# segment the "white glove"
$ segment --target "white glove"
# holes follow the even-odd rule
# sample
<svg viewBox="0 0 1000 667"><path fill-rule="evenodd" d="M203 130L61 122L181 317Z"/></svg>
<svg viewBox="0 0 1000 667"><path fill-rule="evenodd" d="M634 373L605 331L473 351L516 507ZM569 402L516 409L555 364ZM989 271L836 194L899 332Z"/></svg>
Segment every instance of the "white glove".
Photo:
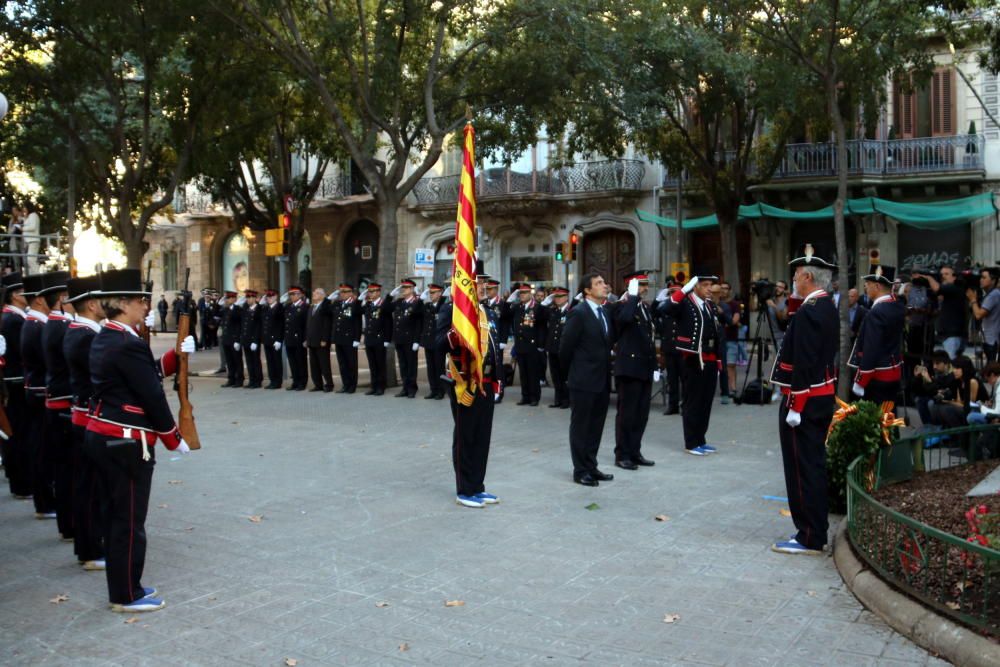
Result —
<svg viewBox="0 0 1000 667"><path fill-rule="evenodd" d="M629 282L627 289L627 293L631 296L637 296L639 292L639 283L638 279L633 278Z"/></svg>
<svg viewBox="0 0 1000 667"><path fill-rule="evenodd" d="M505 350L506 346L506 343L500 343L499 346L500 350Z"/></svg>
<svg viewBox="0 0 1000 667"><path fill-rule="evenodd" d="M390 293L390 297L395 298L398 296L402 288L401 286L397 286L397 287L393 289Z"/></svg>
<svg viewBox="0 0 1000 667"><path fill-rule="evenodd" d="M367 287L366 286L365 290L360 293L358 298L359 302L364 302L367 298L368 291L369 291Z"/></svg>
<svg viewBox="0 0 1000 667"><path fill-rule="evenodd" d="M785 420L788 425L793 428L798 427L801 423L801 414L798 412L793 410L789 410L786 416Z"/></svg>
<svg viewBox="0 0 1000 667"><path fill-rule="evenodd" d="M442 298L447 299L451 298L451 287L450 285L445 288L445 289L442 294Z"/></svg>
<svg viewBox="0 0 1000 667"><path fill-rule="evenodd" d="M552 302L554 297L550 293L541 303L541 305L546 307L550 305Z"/></svg>
<svg viewBox="0 0 1000 667"><path fill-rule="evenodd" d="M863 397L865 393L865 388L859 384L860 383L855 382L852 388L852 392L859 397Z"/></svg>
<svg viewBox="0 0 1000 667"><path fill-rule="evenodd" d="M584 298L583 294L582 292L575 295L574 300L580 302L578 301L582 301Z"/></svg>
<svg viewBox="0 0 1000 667"><path fill-rule="evenodd" d="M182 353L193 354L196 350L196 346L195 341L193 336L189 335L183 339L180 348Z"/></svg>
<svg viewBox="0 0 1000 667"><path fill-rule="evenodd" d="M518 300L519 296L519 292L520 291L516 290L511 293L507 299L507 303L514 303Z"/></svg>
<svg viewBox="0 0 1000 667"><path fill-rule="evenodd" d="M539 353L544 353L545 351L545 349L543 348L536 348Z"/></svg>
<svg viewBox="0 0 1000 667"><path fill-rule="evenodd" d="M258 347L257 343L251 343L250 348L251 351L257 351Z"/></svg>
<svg viewBox="0 0 1000 667"><path fill-rule="evenodd" d="M607 302L612 304L617 302L619 300L617 296L613 294L609 294L607 298Z"/></svg>
<svg viewBox="0 0 1000 667"><path fill-rule="evenodd" d="M360 342L358 341L353 341L352 346L355 348L359 348L360 344Z"/></svg>
<svg viewBox="0 0 1000 667"><path fill-rule="evenodd" d="M421 294L420 295L421 302L422 301L426 303L430 301L429 292L429 288L425 288Z"/></svg>
<svg viewBox="0 0 1000 667"><path fill-rule="evenodd" d="M287 302L289 297L287 291L280 296L279 301L279 302L283 304Z"/></svg>
<svg viewBox="0 0 1000 667"><path fill-rule="evenodd" d="M274 341L273 346L274 350L279 351L280 351L282 346L282 342L280 341Z"/></svg>
<svg viewBox="0 0 1000 667"><path fill-rule="evenodd" d="M420 346L418 342L414 342L412 345L412 349L413 351L417 351L418 350Z"/></svg>
<svg viewBox="0 0 1000 667"><path fill-rule="evenodd" d="M665 288L659 291L655 299L656 302L663 302L669 299L669 288Z"/></svg>
<svg viewBox="0 0 1000 667"><path fill-rule="evenodd" d="M5 355L6 349L6 341L4 337L5 336L0 335L0 356L1 356Z"/></svg>
<svg viewBox="0 0 1000 667"><path fill-rule="evenodd" d="M178 446L174 451L183 454L187 454L191 451L189 446L182 437Z"/></svg>
<svg viewBox="0 0 1000 667"><path fill-rule="evenodd" d="M155 326L155 313L151 312L145 317L144 324L147 328L151 328Z"/></svg>
<svg viewBox="0 0 1000 667"><path fill-rule="evenodd" d="M233 345L233 347L235 351L239 351L241 350L241 346L239 342L235 342Z"/></svg>
<svg viewBox="0 0 1000 667"><path fill-rule="evenodd" d="M234 305L234 307L242 307L246 302L246 296L242 296L237 299L237 300Z"/></svg>
<svg viewBox="0 0 1000 667"><path fill-rule="evenodd" d="M699 281L698 277L694 276L683 286L682 291L685 295L692 291Z"/></svg>
<svg viewBox="0 0 1000 667"><path fill-rule="evenodd" d="M384 342L383 344L386 349L390 348L391 343L389 342Z"/></svg>

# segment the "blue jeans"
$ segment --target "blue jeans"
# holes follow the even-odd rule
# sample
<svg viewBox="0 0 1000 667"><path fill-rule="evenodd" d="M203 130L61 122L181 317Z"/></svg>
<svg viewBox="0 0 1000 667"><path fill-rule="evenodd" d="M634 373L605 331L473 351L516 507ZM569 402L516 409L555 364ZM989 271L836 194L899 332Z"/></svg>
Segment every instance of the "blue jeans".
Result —
<svg viewBox="0 0 1000 667"><path fill-rule="evenodd" d="M951 336L944 339L942 343L943 348L949 355L952 360L956 359L964 350L965 346L965 340L959 336Z"/></svg>
<svg viewBox="0 0 1000 667"><path fill-rule="evenodd" d="M966 418L968 424L985 424L987 421L986 416L982 413L977 411L973 411L968 414Z"/></svg>

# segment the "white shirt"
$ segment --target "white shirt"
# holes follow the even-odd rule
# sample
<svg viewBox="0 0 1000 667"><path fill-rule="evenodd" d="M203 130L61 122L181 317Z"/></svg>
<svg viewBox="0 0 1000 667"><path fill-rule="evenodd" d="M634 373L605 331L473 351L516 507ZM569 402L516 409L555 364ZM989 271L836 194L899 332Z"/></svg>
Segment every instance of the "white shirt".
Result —
<svg viewBox="0 0 1000 667"><path fill-rule="evenodd" d="M88 318L78 315L75 321L84 324L94 331L99 333L101 328L99 323Z"/></svg>
<svg viewBox="0 0 1000 667"><path fill-rule="evenodd" d="M29 308L26 313L28 317L31 317L44 323L48 321L48 315L44 313L39 312Z"/></svg>
<svg viewBox="0 0 1000 667"><path fill-rule="evenodd" d="M585 300L592 310L594 315L601 324L604 332L606 335L608 332L608 328L607 315L598 311L603 307L588 298Z"/></svg>

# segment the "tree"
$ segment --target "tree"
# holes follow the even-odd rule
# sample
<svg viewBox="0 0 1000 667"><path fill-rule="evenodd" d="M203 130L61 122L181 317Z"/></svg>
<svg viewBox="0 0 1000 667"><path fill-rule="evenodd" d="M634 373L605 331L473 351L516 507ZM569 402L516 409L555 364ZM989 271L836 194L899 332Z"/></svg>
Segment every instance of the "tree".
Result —
<svg viewBox="0 0 1000 667"><path fill-rule="evenodd" d="M864 105L865 113L879 113L884 106L889 77L904 71L913 71L926 77L932 63L926 48L926 35L934 20L934 8L928 4L901 0L762 0L750 27L769 47L768 52L780 57L792 56L824 97L826 110L836 141L837 195L833 206L838 267L841 278L848 275L847 244L844 219L844 208L848 193L848 162L843 101L868 99ZM851 382L846 366L850 353L849 307L847 295L848 280L841 280L840 317L841 395L846 395Z"/></svg>
<svg viewBox="0 0 1000 667"><path fill-rule="evenodd" d="M35 149L21 155L45 170L62 163L65 172L78 174L79 201L99 211L100 230L119 239L125 247L129 267L138 267L147 247L144 237L152 217L171 204L176 186L183 181L197 142L209 132L212 95L229 85L225 76L233 59L224 46L232 26L223 21L212 22L193 0L143 0L127 3L105 0L77 3L39 0L28 5L15 6L0 16L0 33L4 38L3 68L24 95L20 117L22 130L35 137ZM62 136L74 150L77 162L70 164L51 151L57 148Z"/></svg>
<svg viewBox="0 0 1000 667"><path fill-rule="evenodd" d="M439 160L447 138L465 122L467 106L475 111L478 128L495 129L507 126L500 134L504 143L515 150L534 143L539 120L529 110L549 95L533 78L532 69L545 61L538 53L541 44L527 42L528 26L545 15L544 9L525 2L458 0L381 0L377 2L336 0L213 0L213 5L242 29L248 38L267 45L287 63L293 75L314 91L348 154L363 175L378 207L380 238L378 264L379 280L394 281L398 258L397 210L417 182Z"/></svg>

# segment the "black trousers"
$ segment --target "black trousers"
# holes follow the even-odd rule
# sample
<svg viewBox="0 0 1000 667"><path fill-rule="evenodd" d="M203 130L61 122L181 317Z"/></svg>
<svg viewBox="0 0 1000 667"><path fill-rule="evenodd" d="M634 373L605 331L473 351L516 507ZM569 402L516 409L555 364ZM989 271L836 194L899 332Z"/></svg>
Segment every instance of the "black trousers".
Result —
<svg viewBox="0 0 1000 667"><path fill-rule="evenodd" d="M663 354L665 366L664 370L666 374L668 401L668 407L677 410L680 404L680 383L682 355L675 350L665 350Z"/></svg>
<svg viewBox="0 0 1000 667"><path fill-rule="evenodd" d="M529 344L518 344L516 348L516 356L520 373L522 393L522 400L536 402L540 400L541 392L541 383L544 373L544 362L541 353Z"/></svg>
<svg viewBox="0 0 1000 667"><path fill-rule="evenodd" d="M24 386L22 380L5 382L8 395L6 411L14 434L6 444L4 463L11 493L20 496L31 496L33 492L33 475L34 467L30 442L30 432L31 426L27 418Z"/></svg>
<svg viewBox="0 0 1000 667"><path fill-rule="evenodd" d="M609 403L610 388L606 386L603 391L595 392L569 388L572 406L570 420L569 434L571 453L575 476L586 473L591 473L597 469L597 454L599 449Z"/></svg>
<svg viewBox="0 0 1000 667"><path fill-rule="evenodd" d="M705 436L709 426L711 411L719 372L717 363L713 361L706 362L701 366L697 357L693 355L683 355L682 363L683 407L682 418L685 446L689 450L706 444Z"/></svg>
<svg viewBox="0 0 1000 667"><path fill-rule="evenodd" d="M298 387L305 388L307 384L308 380L307 359L306 361L307 351L302 343L296 343L288 344L286 341L285 348L293 387Z"/></svg>
<svg viewBox="0 0 1000 667"><path fill-rule="evenodd" d="M435 349L424 347L425 357L430 394L436 396L445 394L445 383L441 376L445 373L446 353Z"/></svg>
<svg viewBox="0 0 1000 667"><path fill-rule="evenodd" d="M452 455L456 481L456 490L458 495L474 495L485 491L484 483L491 440L494 408L494 399L490 391L487 396L477 394L471 406L466 407L458 403L453 390L446 391L450 398L454 423Z"/></svg>
<svg viewBox="0 0 1000 667"><path fill-rule="evenodd" d="M46 412L44 396L26 391L26 432L29 456L32 464L33 499L36 513L51 513L56 511L54 484L54 462L46 437Z"/></svg>
<svg viewBox="0 0 1000 667"><path fill-rule="evenodd" d="M879 404L888 401L895 403L897 401L900 389L900 381L888 382L871 380L865 388L865 395L860 398Z"/></svg>
<svg viewBox="0 0 1000 667"><path fill-rule="evenodd" d="M160 331L164 333L167 332L168 325L167 324L167 314L160 312Z"/></svg>
<svg viewBox="0 0 1000 667"><path fill-rule="evenodd" d="M227 376L229 383L237 385L242 385L244 381L244 373L242 356L241 352L235 349L233 342L228 342L224 344L224 352L227 370Z"/></svg>
<svg viewBox="0 0 1000 667"><path fill-rule="evenodd" d="M46 409L46 426L45 430L46 444L52 464L57 522L58 529L61 535L68 538L74 535L73 503L74 449L72 445L72 426L69 416L69 410Z"/></svg>
<svg viewBox="0 0 1000 667"><path fill-rule="evenodd" d="M315 387L323 389L331 389L334 387L332 373L330 350L329 346L323 346L315 347L311 346L308 348L309 356L310 373L312 381Z"/></svg>
<svg viewBox="0 0 1000 667"><path fill-rule="evenodd" d="M365 350L370 372L371 384L372 391L381 392L385 392L387 381L387 350L382 342L375 342L370 344L366 341L365 346Z"/></svg>
<svg viewBox="0 0 1000 667"><path fill-rule="evenodd" d="M259 345L257 350L251 350L249 344L242 348L244 358L245 358L249 384L257 386L261 385L263 381L263 376Z"/></svg>
<svg viewBox="0 0 1000 667"><path fill-rule="evenodd" d="M274 350L274 342L264 343L264 348L265 358L269 383L271 386L280 387L282 383L283 370L283 366L281 350Z"/></svg>
<svg viewBox="0 0 1000 667"><path fill-rule="evenodd" d="M417 379L418 351L412 349L412 344L395 344L399 369L401 378L402 390L408 395L415 395L417 391Z"/></svg>
<svg viewBox="0 0 1000 667"><path fill-rule="evenodd" d="M108 449L107 442L115 439L87 431L88 448L99 452L99 474L107 492L107 519L104 538L106 550L106 574L110 603L127 604L144 596L141 582L147 545L145 525L155 460L155 447L149 445L150 460L142 461L141 446L137 441L134 447Z"/></svg>
<svg viewBox="0 0 1000 667"><path fill-rule="evenodd" d="M566 382L566 374L559 360L559 356L557 352L548 352L548 359L549 371L552 379L554 394L553 404L558 405L569 405L569 394Z"/></svg>
<svg viewBox="0 0 1000 667"><path fill-rule="evenodd" d="M984 342L983 345L983 350L985 361L987 364L998 361L998 351L1000 351L1000 344L995 344L991 345Z"/></svg>
<svg viewBox="0 0 1000 667"><path fill-rule="evenodd" d="M617 375L617 390L616 439L615 454L616 460L632 460L641 453L641 442L647 425L650 408L652 381Z"/></svg>
<svg viewBox="0 0 1000 667"><path fill-rule="evenodd" d="M99 472L99 462L94 451L86 447L86 430L83 426L72 425L73 446L76 453L73 486L74 548L77 558L82 561L97 560L104 557L104 534L106 530L106 520L103 513L106 509L105 493Z"/></svg>
<svg viewBox="0 0 1000 667"><path fill-rule="evenodd" d="M827 478L825 460L825 440L834 410L834 396L829 396L810 397L801 414L801 424L793 429L784 422L788 412L787 401L782 403L779 413L779 433L789 507L797 532L795 540L810 549L820 549L827 543L828 513Z"/></svg>
<svg viewBox="0 0 1000 667"><path fill-rule="evenodd" d="M357 387L358 375L358 350L351 345L338 344L335 346L338 363L338 367L342 380L342 388L347 391L355 391Z"/></svg>

